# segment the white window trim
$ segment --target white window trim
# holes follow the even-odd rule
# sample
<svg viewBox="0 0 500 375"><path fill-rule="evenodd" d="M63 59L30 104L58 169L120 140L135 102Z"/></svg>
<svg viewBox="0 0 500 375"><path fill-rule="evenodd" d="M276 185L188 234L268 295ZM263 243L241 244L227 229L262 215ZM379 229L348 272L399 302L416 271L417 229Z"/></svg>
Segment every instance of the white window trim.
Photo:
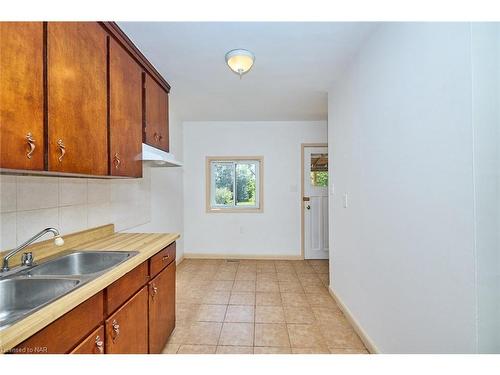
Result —
<svg viewBox="0 0 500 375"><path fill-rule="evenodd" d="M234 213L263 212L263 207L264 203L263 198L263 171L264 165L262 156L226 156L222 157L208 156L206 159L206 209L207 213L226 213L230 212ZM211 172L213 163L215 162L224 163L224 162L236 164L240 162L252 162L256 163L256 191L256 201L259 205L251 206L238 206L234 204L228 207L228 206L212 204L214 200L215 188L215 176L213 176ZM233 203L235 203L236 198L236 179L234 175L233 182L233 190L235 194L233 194Z"/></svg>

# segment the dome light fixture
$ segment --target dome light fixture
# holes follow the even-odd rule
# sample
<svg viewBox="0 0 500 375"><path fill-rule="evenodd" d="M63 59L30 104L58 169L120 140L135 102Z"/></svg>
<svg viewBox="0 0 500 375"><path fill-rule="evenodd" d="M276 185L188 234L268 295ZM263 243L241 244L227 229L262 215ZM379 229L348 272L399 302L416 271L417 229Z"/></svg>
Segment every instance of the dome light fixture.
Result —
<svg viewBox="0 0 500 375"><path fill-rule="evenodd" d="M232 71L239 75L241 80L242 75L248 72L252 67L254 63L255 57L253 53L247 50L243 49L235 49L226 53L225 58L227 64Z"/></svg>

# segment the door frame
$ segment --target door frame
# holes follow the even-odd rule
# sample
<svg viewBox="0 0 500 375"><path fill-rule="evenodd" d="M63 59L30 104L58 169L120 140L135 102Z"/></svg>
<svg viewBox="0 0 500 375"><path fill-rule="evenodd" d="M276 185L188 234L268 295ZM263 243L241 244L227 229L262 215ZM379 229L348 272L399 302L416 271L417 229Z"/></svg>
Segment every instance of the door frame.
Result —
<svg viewBox="0 0 500 375"><path fill-rule="evenodd" d="M304 260L305 258L305 233L304 212L304 203L303 199L304 195L304 156L306 147L328 147L328 143L301 143L301 191L300 198L301 220L301 259Z"/></svg>

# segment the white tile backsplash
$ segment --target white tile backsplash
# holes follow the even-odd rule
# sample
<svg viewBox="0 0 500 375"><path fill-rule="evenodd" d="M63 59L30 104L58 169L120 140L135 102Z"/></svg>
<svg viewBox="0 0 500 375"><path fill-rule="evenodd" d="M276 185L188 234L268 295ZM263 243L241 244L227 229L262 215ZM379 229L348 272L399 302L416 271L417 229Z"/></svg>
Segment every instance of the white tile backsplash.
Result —
<svg viewBox="0 0 500 375"><path fill-rule="evenodd" d="M107 180L102 180L88 179L88 202L89 204L110 202L111 198L111 182Z"/></svg>
<svg viewBox="0 0 500 375"><path fill-rule="evenodd" d="M67 206L59 208L59 229L61 233L70 233L83 230L88 228L87 221L88 223L88 210L87 203L83 205Z"/></svg>
<svg viewBox="0 0 500 375"><path fill-rule="evenodd" d="M105 180L78 178L0 175L0 218L1 227L0 250L9 249L23 242L41 230L49 226L57 227L63 235L65 234L114 222L117 231L128 229L147 223L151 220L151 186L149 168L144 166L142 179Z"/></svg>
<svg viewBox="0 0 500 375"><path fill-rule="evenodd" d="M25 176L17 176L17 211L31 210L45 208L57 207L59 203L59 178L55 177Z"/></svg>
<svg viewBox="0 0 500 375"><path fill-rule="evenodd" d="M118 202L111 202L112 212L112 219L117 231L122 231L134 227L138 225L147 223L150 219L150 215L144 213L145 209L141 205L141 203L132 201L122 201Z"/></svg>
<svg viewBox="0 0 500 375"><path fill-rule="evenodd" d="M59 228L59 208L55 208L50 208L17 212L16 228L17 230L17 245L21 244L41 230L48 227L52 227ZM44 237L39 241L48 239Z"/></svg>
<svg viewBox="0 0 500 375"><path fill-rule="evenodd" d="M113 223L111 209L111 202L103 202L101 203L96 203L88 204L87 209L88 207L88 220L87 224L89 228L96 227L102 225L108 224L109 223Z"/></svg>
<svg viewBox="0 0 500 375"><path fill-rule="evenodd" d="M16 220L17 212L10 212L6 213L0 213L0 249L8 249L12 248L16 246Z"/></svg>
<svg viewBox="0 0 500 375"><path fill-rule="evenodd" d="M0 212L15 212L16 210L17 203L16 180L16 176L0 175Z"/></svg>
<svg viewBox="0 0 500 375"><path fill-rule="evenodd" d="M66 206L86 204L87 202L87 179L77 178L59 178L59 206Z"/></svg>

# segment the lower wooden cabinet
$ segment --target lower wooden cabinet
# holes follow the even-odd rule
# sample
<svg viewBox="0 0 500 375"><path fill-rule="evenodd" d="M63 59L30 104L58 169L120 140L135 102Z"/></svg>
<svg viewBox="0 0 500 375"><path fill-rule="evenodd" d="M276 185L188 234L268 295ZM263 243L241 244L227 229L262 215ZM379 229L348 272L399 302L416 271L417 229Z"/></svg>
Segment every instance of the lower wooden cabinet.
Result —
<svg viewBox="0 0 500 375"><path fill-rule="evenodd" d="M104 325L101 325L78 345L75 349L72 350L70 354L104 354L105 346L104 348L105 342L104 343L105 336L104 329Z"/></svg>
<svg viewBox="0 0 500 375"><path fill-rule="evenodd" d="M176 266L174 261L157 275L149 284L149 353L161 353L167 341L175 326L175 278Z"/></svg>
<svg viewBox="0 0 500 375"><path fill-rule="evenodd" d="M176 276L175 243L172 243L104 289L26 340L9 352L14 353L36 354L41 353L61 354L65 353L78 354L132 354L161 353L175 326L175 280Z"/></svg>
<svg viewBox="0 0 500 375"><path fill-rule="evenodd" d="M107 319L105 324L106 330L106 353L113 354L148 354L148 288L144 287L134 296L112 315Z"/></svg>
<svg viewBox="0 0 500 375"><path fill-rule="evenodd" d="M113 283L106 288L105 304L106 317L113 313L149 281L148 265L148 261L146 261L135 268Z"/></svg>
<svg viewBox="0 0 500 375"><path fill-rule="evenodd" d="M17 346L12 352L18 354L61 354L68 353L91 332L96 327L103 322L103 292L101 291L55 321Z"/></svg>

